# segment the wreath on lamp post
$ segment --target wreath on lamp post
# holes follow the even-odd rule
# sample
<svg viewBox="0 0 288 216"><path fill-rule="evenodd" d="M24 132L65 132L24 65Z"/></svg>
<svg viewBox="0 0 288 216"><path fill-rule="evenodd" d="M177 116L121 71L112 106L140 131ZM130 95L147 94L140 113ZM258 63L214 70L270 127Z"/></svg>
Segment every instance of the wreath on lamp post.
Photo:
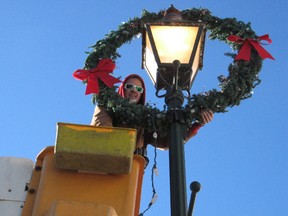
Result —
<svg viewBox="0 0 288 216"><path fill-rule="evenodd" d="M206 23L209 33L209 39L213 40L217 39L226 43L234 50L238 50L238 54L232 53L225 53L234 60L228 67L228 76L218 75L219 85L219 89L214 89L210 90L205 93L193 94L188 100L187 104L183 106L184 120L188 129L199 117L200 110L205 109L209 109L215 112L226 112L226 108L240 105L241 101L251 97L254 89L261 81L258 76L262 66L263 59L268 58L274 59L261 45L261 40L265 40L269 43L272 43L268 35L258 36L252 29L249 23L238 21L234 18L226 18L222 19L212 15L210 11L206 9L194 9L181 10L181 14L184 20L193 21L201 21ZM116 31L112 31L104 36L106 37L98 41L92 46L93 50L89 53L83 70L77 70L78 74L89 73L79 78L89 85L89 80L91 80L90 86L98 82L97 88L93 95L92 100L95 103L106 108L113 116L117 116L114 126L134 127L132 128L142 127L151 132L157 130L158 133L165 135L169 122L166 116L166 111L159 109L148 104L144 106L134 104L130 104L128 100L121 97L116 93L114 84L120 81L115 78L107 82L108 73L112 72L115 67L112 62L121 57L117 49L123 45L129 43L141 33L141 22L159 20L163 17L165 11L162 10L157 13L151 13L144 10L141 18L135 18L121 24ZM95 76L96 72L102 72L105 71L107 76L103 79L99 76Z"/></svg>

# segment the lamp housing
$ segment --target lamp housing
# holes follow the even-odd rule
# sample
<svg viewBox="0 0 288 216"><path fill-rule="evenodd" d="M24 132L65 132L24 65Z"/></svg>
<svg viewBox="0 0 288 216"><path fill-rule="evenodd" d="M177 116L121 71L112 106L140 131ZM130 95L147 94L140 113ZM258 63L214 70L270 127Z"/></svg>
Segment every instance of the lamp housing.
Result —
<svg viewBox="0 0 288 216"><path fill-rule="evenodd" d="M167 89L172 86L175 79L175 75L173 63L174 60L178 60L181 64L179 69L178 86L182 88L182 90L190 90L190 89L199 69L203 68L203 63L204 47L206 31L206 25L201 21L194 22L182 20L180 13L174 13L174 10L173 13L169 13L164 16L162 20L157 21L145 22L142 23L142 68L145 68L154 85L157 90Z"/></svg>

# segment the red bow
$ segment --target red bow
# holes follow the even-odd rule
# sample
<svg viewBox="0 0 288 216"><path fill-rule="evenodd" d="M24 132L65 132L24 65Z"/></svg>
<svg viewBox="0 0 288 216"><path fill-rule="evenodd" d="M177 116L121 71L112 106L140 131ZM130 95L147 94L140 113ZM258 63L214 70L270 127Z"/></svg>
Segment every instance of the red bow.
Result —
<svg viewBox="0 0 288 216"><path fill-rule="evenodd" d="M266 40L269 44L272 43L272 40L270 39L268 34L261 36L256 39L249 38L243 39L235 35L231 35L227 38L228 40L236 43L243 44L236 57L235 56L235 60L239 60L240 59L248 61L250 60L251 48L254 47L257 52L258 52L262 59L269 58L275 60L270 53L267 52L260 44L261 44L260 41L262 40Z"/></svg>
<svg viewBox="0 0 288 216"><path fill-rule="evenodd" d="M120 82L122 81L108 74L111 73L115 69L115 65L111 59L103 59L101 60L100 60L96 68L89 70L84 70L80 69L76 70L73 74L73 77L78 80L87 81L87 85L85 95L87 95L93 93L97 94L99 93L99 89L98 78L102 81L109 87L111 88L116 83Z"/></svg>

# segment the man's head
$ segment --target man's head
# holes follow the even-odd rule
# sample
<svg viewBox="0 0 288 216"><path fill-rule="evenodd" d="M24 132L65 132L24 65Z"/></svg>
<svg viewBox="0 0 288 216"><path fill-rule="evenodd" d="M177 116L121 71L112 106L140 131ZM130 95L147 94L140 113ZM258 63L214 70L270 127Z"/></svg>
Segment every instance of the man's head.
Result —
<svg viewBox="0 0 288 216"><path fill-rule="evenodd" d="M124 85L124 97L129 99L131 103L138 103L144 90L142 86L142 84L140 80L136 78L129 78L125 84Z"/></svg>
<svg viewBox="0 0 288 216"><path fill-rule="evenodd" d="M145 85L143 79L139 76L135 74L132 74L125 78L121 85L120 86L118 92L121 96L130 99L131 104L132 103L140 104L144 105L145 103L145 93L146 93L145 89Z"/></svg>

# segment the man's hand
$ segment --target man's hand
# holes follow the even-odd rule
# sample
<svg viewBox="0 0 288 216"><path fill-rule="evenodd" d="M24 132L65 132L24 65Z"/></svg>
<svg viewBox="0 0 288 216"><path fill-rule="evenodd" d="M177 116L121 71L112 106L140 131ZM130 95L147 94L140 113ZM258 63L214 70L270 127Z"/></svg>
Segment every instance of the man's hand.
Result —
<svg viewBox="0 0 288 216"><path fill-rule="evenodd" d="M200 114L202 119L201 119L199 123L203 125L207 124L208 123L213 120L213 112L210 110L202 110Z"/></svg>

